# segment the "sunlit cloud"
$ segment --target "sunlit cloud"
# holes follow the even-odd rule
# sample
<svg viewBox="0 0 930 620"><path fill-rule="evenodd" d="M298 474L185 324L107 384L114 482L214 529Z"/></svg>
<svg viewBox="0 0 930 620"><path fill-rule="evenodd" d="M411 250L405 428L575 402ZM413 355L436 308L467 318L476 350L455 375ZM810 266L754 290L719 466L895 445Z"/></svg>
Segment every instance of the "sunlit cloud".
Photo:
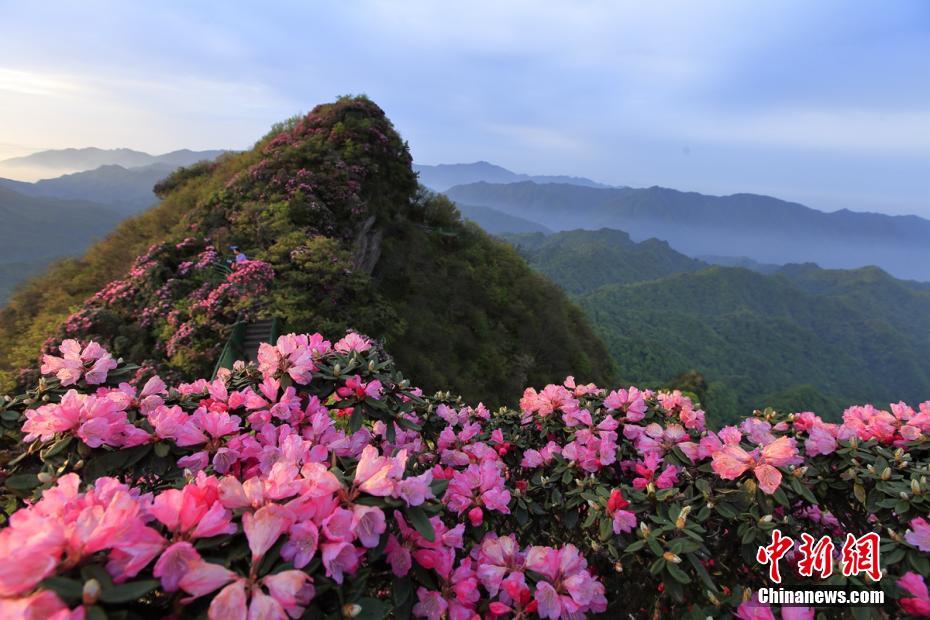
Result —
<svg viewBox="0 0 930 620"><path fill-rule="evenodd" d="M70 77L51 74L16 70L9 68L0 67L0 91L22 95L49 97L59 97L72 95L85 90L84 86Z"/></svg>

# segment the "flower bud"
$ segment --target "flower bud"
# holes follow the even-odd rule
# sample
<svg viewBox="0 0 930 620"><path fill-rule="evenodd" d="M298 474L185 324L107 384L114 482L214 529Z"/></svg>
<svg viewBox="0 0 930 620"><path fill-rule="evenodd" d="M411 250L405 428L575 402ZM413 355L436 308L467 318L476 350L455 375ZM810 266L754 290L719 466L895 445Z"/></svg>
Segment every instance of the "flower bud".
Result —
<svg viewBox="0 0 930 620"><path fill-rule="evenodd" d="M361 614L362 609L361 605L354 603L350 603L343 606L342 610L343 618L354 618Z"/></svg>
<svg viewBox="0 0 930 620"><path fill-rule="evenodd" d="M484 517L482 509L480 507L476 506L469 511L467 516L471 524L475 527L479 527L483 522Z"/></svg>
<svg viewBox="0 0 930 620"><path fill-rule="evenodd" d="M51 482L53 478L52 474L45 472L41 472L36 475L39 481L44 484Z"/></svg>
<svg viewBox="0 0 930 620"><path fill-rule="evenodd" d="M767 514L765 515L759 519L759 523L768 523L772 522L773 518L772 514Z"/></svg>
<svg viewBox="0 0 930 620"><path fill-rule="evenodd" d="M82 602L86 605L93 605L98 601L101 590L101 586L98 580L94 579L90 579L84 583L82 593Z"/></svg>
<svg viewBox="0 0 930 620"><path fill-rule="evenodd" d="M676 528L680 530L684 528L686 524L688 516L692 508L689 504L688 506L683 507L679 515L676 520Z"/></svg>
<svg viewBox="0 0 930 620"><path fill-rule="evenodd" d="M902 491L899 493L899 497L903 500L908 500L909 498L908 492Z"/></svg>
<svg viewBox="0 0 930 620"><path fill-rule="evenodd" d="M663 558L667 561L672 563L677 564L681 563L681 558L677 555L669 551L667 551L663 554Z"/></svg>
<svg viewBox="0 0 930 620"><path fill-rule="evenodd" d="M891 471L890 467L886 467L882 472L881 474L881 478L884 482L885 481L889 480L891 476Z"/></svg>

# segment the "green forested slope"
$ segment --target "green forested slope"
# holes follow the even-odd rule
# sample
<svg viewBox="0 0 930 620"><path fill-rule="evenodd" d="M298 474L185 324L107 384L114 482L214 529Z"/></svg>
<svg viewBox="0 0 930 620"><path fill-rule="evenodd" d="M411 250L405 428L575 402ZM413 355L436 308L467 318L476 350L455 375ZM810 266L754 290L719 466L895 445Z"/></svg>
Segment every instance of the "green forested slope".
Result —
<svg viewBox="0 0 930 620"><path fill-rule="evenodd" d="M684 256L653 240L636 244L620 231L571 231L550 236L508 236L532 265L574 295L603 338L616 362L623 381L650 385L677 384L699 391L713 419L730 420L753 408L769 406L797 410L813 409L836 417L847 404L905 399L915 403L930 398L930 292L925 284L896 280L879 269L825 270L812 265L789 265L770 276L739 268L712 267Z"/></svg>

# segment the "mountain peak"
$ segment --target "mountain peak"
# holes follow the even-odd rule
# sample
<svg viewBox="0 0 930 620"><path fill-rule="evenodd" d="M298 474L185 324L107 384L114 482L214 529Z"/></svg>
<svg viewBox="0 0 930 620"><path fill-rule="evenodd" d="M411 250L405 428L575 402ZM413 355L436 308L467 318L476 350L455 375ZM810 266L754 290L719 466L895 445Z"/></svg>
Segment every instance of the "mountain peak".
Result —
<svg viewBox="0 0 930 620"><path fill-rule="evenodd" d="M176 171L159 185L162 203L123 225L91 250L79 264L54 269L11 301L0 319L0 341L19 344L0 350L0 372L9 377L32 361L18 353L40 349L39 330L22 330L26 324L59 325L61 334L102 343L124 359L158 368L162 376L208 374L236 321L277 317L285 331L335 333L350 328L381 338L419 386L429 390L450 389L499 405L526 384L560 380L572 373L586 381L609 378L613 363L578 309L552 284L532 272L510 247L495 241L477 227L464 225L455 207L442 195L420 192L408 148L378 105L364 97L347 97L318 107L259 141L252 150ZM229 246L238 246L249 259L242 267L224 263Z"/></svg>

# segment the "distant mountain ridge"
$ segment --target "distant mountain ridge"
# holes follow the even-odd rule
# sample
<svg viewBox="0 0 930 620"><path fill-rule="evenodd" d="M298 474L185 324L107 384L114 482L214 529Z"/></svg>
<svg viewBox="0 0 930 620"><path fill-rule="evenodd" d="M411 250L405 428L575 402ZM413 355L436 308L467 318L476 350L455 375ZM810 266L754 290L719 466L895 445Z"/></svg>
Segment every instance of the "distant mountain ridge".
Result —
<svg viewBox="0 0 930 620"><path fill-rule="evenodd" d="M16 285L58 258L71 255L85 248L93 241L104 236L121 217L116 211L92 202L46 197L27 196L9 188L0 186L0 220L3 224L0 228L0 305Z"/></svg>
<svg viewBox="0 0 930 620"><path fill-rule="evenodd" d="M205 159L213 159L224 151L193 151L185 149L156 157L157 161L129 168L118 163L108 163L87 170L32 182L0 178L0 214L3 224L0 228L0 306L19 282L36 273L54 259L76 255L82 252L95 240L103 236L127 217L140 213L158 202L152 187L182 165L189 165ZM73 155L90 153L92 158L83 160L85 164L118 159L125 164L150 161L154 156L127 149L67 149L62 151L45 151L34 155L41 161L79 163Z"/></svg>
<svg viewBox="0 0 930 620"><path fill-rule="evenodd" d="M418 173L420 183L427 187L436 191L444 191L454 186L478 182L499 183L514 183L528 181L542 184L559 183L589 187L607 188L612 187L586 178L562 175L532 175L517 173L497 165L482 160L474 163L467 163L428 165L414 164L414 171Z"/></svg>
<svg viewBox="0 0 930 620"><path fill-rule="evenodd" d="M668 241L678 250L690 256L713 255L744 256L761 263L814 262L827 268L854 268L875 265L900 278L930 281L930 221L916 216L898 216L842 210L828 213L768 196L745 194L713 196L658 187L642 188L598 188L567 184L544 184L525 181L505 184L480 182L452 187L444 193L457 202L493 208L508 214L534 221L554 230L617 228L627 231L635 241L652 237Z"/></svg>
<svg viewBox="0 0 930 620"><path fill-rule="evenodd" d="M19 180L31 180L52 178L65 174L92 170L104 166L116 165L126 168L136 168L158 164L164 164L174 168L190 165L204 159L213 160L225 151L221 150L194 151L189 149L182 149L157 155L126 148L104 149L93 147L77 148L55 149L41 151L24 156L0 160L0 177L7 177Z"/></svg>
<svg viewBox="0 0 930 620"><path fill-rule="evenodd" d="M30 196L85 200L114 207L119 211L128 215L137 213L158 201L152 190L155 184L166 177L178 167L172 164L159 162L139 167L129 168L116 164L106 164L92 170L77 172L50 179L44 179L32 183L0 178L0 185Z"/></svg>

